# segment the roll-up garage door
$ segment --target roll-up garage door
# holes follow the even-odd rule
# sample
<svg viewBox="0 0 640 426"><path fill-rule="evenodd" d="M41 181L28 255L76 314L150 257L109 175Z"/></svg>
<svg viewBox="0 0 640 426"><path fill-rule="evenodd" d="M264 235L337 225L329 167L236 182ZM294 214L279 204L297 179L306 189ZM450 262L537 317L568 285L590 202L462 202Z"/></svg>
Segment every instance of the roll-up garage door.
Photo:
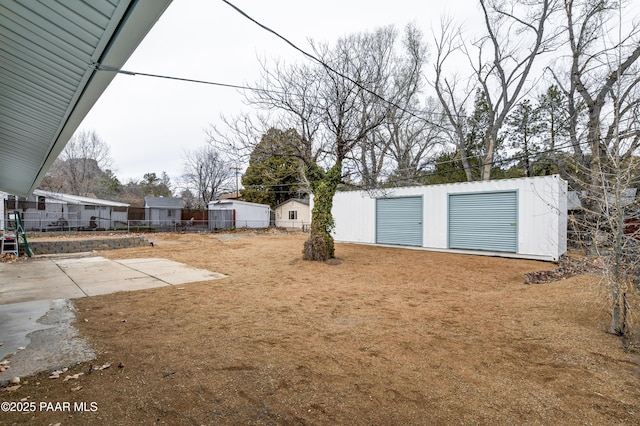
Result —
<svg viewBox="0 0 640 426"><path fill-rule="evenodd" d="M421 196L411 196L413 197L381 198L376 200L376 242L380 244L385 244L415 246L422 246L423 238L423 200Z"/></svg>
<svg viewBox="0 0 640 426"><path fill-rule="evenodd" d="M508 252L517 253L518 217L518 196L517 191L503 192L472 193L466 194L449 194L449 248Z"/></svg>

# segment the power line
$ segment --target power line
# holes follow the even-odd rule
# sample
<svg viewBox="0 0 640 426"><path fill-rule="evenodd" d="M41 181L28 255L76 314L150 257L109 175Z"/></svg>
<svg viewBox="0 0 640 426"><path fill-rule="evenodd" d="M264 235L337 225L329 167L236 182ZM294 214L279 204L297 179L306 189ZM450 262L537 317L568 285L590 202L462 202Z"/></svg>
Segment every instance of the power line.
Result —
<svg viewBox="0 0 640 426"><path fill-rule="evenodd" d="M248 86L234 84L217 82L205 80L194 79L172 76L132 71L112 67L100 64L101 63L95 63L90 66L99 71L115 72L116 73L134 76L142 76L149 77L172 80L217 86L222 87L231 88L243 90L258 91L258 90L281 94L281 92L261 89Z"/></svg>
<svg viewBox="0 0 640 426"><path fill-rule="evenodd" d="M510 157L494 160L488 163L482 163L471 165L470 168L474 169L478 169L483 167L487 164L494 166L511 163L515 161L521 160L527 157L524 153ZM414 175L409 179L421 179L438 176L448 175L460 171L465 171L464 167L457 167L445 171L437 172L424 172ZM564 152L563 150L575 145L571 142L567 142L566 144L562 144L551 149L540 151L530 157L534 157L555 152ZM384 182L380 182L374 189L381 189L385 185L397 183L408 183L407 178L397 177L398 178L388 180ZM306 182L299 182L295 183L267 184L256 186L265 187L282 187L302 185L306 185ZM437 163L438 164L444 164L460 162L460 159L453 159ZM390 173L381 173L381 176L391 177ZM582 145L587 144L586 141L579 144ZM475 156L472 158L479 158L482 156ZM277 192L286 192L284 191L274 191ZM352 186L358 187L358 184ZM249 184L249 187L254 186Z"/></svg>
<svg viewBox="0 0 640 426"><path fill-rule="evenodd" d="M318 63L331 72L352 83L362 90L372 95L383 102L419 120L446 131L450 129L421 115L388 99L363 85L349 76L337 70L316 56L299 47L287 38L271 28L253 18L234 4L227 0L221 0L241 15L261 28L279 38L296 50L305 56ZM260 93L269 93L283 95L304 97L306 95L286 93L281 91L236 84L219 82L158 74L133 71L116 68L97 63L89 65L96 70L112 72L134 76L142 76L216 86L250 91ZM431 111L428 113L437 115L447 119L449 115L443 112ZM457 116L463 118L471 118L467 115L459 114Z"/></svg>
<svg viewBox="0 0 640 426"><path fill-rule="evenodd" d="M470 169L479 169L487 165L496 166L502 164L506 164L523 159L527 157L525 154L521 154L505 158L494 160L490 162L470 165ZM430 177L448 175L460 171L464 171L465 167L457 167L449 170L438 172L427 172L419 173L408 178L412 180L429 178ZM397 178L388 180L384 182L380 182L374 189L380 189L389 184L400 183L408 184L412 183L407 178L397 177ZM573 142L569 142L566 144L536 153L533 157L554 152L562 152L563 149L573 147ZM453 163L461 161L459 158L438 163L439 164L444 164ZM387 173L386 176L389 177L392 175ZM586 141L579 144L587 144ZM481 156L476 156L473 158L478 158Z"/></svg>
<svg viewBox="0 0 640 426"><path fill-rule="evenodd" d="M374 96L380 100L408 114L413 117L430 124L438 127L442 126L427 119L389 100L364 86L359 82L332 67L321 59L299 47L287 38L276 31L258 21L250 16L245 12L227 0L221 0L244 17L266 31L274 35L282 40L300 53L321 65L331 72L352 83L362 90ZM92 66L97 70L114 72L134 76L138 75L142 76L158 78L224 87L257 92L284 94L284 92L248 86L179 77L123 70L95 63ZM488 163L481 163L476 165L472 165L471 168L478 168L483 167L489 164L493 166L510 162L525 158L527 156L515 156L510 158L494 160ZM448 174L465 168L459 168L444 172L434 173L426 175L417 175L418 178L432 176L438 174ZM439 163L452 163L460 160L453 159L446 162ZM554 151L560 149L556 149L537 153L541 154ZM444 113L430 112L434 114L446 116ZM481 154L470 158L482 158Z"/></svg>
<svg viewBox="0 0 640 426"><path fill-rule="evenodd" d="M241 15L266 31L271 33L282 40L300 53L321 65L328 70L355 85L360 89L372 95L378 99L399 110L408 114L413 117L438 127L442 127L439 124L428 121L426 118L419 116L407 109L371 90L349 76L335 69L321 59L299 47L287 38L276 31L258 21L250 16L244 11L227 0L221 0ZM438 115L446 116L443 112Z"/></svg>

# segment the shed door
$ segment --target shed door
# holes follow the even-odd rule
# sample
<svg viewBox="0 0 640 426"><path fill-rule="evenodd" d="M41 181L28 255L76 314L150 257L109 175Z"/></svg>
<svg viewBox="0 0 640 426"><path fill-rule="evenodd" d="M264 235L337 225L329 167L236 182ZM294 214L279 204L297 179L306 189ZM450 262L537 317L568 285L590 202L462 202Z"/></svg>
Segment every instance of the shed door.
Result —
<svg viewBox="0 0 640 426"><path fill-rule="evenodd" d="M421 196L414 197L384 198L376 199L376 243L385 244L417 246L422 246L423 234L423 200Z"/></svg>
<svg viewBox="0 0 640 426"><path fill-rule="evenodd" d="M509 252L516 253L518 228L517 224L518 210L517 212L518 198L517 191L464 194L449 194L449 248Z"/></svg>

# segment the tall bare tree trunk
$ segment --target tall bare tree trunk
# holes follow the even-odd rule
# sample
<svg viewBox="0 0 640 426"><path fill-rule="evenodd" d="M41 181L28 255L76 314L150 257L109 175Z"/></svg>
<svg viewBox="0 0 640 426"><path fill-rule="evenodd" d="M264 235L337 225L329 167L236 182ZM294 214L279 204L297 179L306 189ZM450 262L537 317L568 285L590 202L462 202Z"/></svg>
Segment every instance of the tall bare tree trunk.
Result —
<svg viewBox="0 0 640 426"><path fill-rule="evenodd" d="M496 146L496 140L493 134L487 134L487 148L482 167L482 171L481 180L486 181L491 180L491 171L493 164L494 155Z"/></svg>

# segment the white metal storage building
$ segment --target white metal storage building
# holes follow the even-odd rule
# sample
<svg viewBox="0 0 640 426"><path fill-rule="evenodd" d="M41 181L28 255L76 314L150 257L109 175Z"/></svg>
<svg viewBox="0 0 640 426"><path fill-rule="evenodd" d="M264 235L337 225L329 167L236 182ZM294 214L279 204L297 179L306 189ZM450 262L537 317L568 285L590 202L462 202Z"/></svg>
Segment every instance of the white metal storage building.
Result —
<svg viewBox="0 0 640 426"><path fill-rule="evenodd" d="M335 241L416 247L440 251L493 255L555 261L566 252L567 218L567 184L558 175L539 177L384 189L374 193L359 191L339 192L335 195L332 212L335 222L334 235Z"/></svg>
<svg viewBox="0 0 640 426"><path fill-rule="evenodd" d="M209 215L209 225L210 229L227 228L265 228L270 226L271 209L269 205L233 200L216 200L208 203ZM220 212L234 212L228 216L216 214ZM218 225L219 221L223 225Z"/></svg>

